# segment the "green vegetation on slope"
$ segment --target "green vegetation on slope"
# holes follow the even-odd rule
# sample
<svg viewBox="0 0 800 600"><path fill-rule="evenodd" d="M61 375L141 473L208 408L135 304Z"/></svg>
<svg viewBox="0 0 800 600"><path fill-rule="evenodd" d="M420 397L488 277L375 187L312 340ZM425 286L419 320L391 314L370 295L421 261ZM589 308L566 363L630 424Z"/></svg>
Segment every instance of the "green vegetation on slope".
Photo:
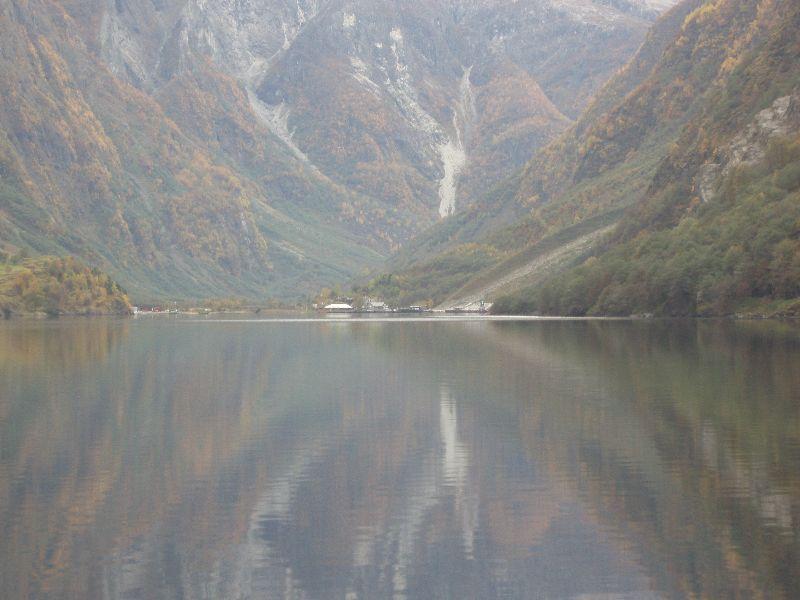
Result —
<svg viewBox="0 0 800 600"><path fill-rule="evenodd" d="M0 242L38 255L74 255L108 272L144 301L235 296L252 299L294 298L377 267L392 252L438 220L438 186L444 172L438 146L458 130L471 158L460 180L459 206L466 203L467 190L483 190L527 161L530 151L562 132L575 112L638 46L652 15L622 5L587 19L541 5L464 6L456 15L445 3L387 3L380 0L362 1L357 21L342 29L340 8L323 4L287 10L282 0L255 0L243 11L237 2L187 4L185 0L130 2L97 0L16 0L0 3ZM504 30L514 22L513 36L488 48L497 28ZM403 38L399 54L387 43L389 34Z"/></svg>
<svg viewBox="0 0 800 600"><path fill-rule="evenodd" d="M29 259L20 257L10 258L4 254L0 254L0 311L5 317L17 313L45 313L49 315L67 315L130 314L131 306L125 291L107 275L72 258L44 257Z"/></svg>
<svg viewBox="0 0 800 600"><path fill-rule="evenodd" d="M393 278L405 281L409 272L425 272L427 281L439 281L441 259L470 244L495 260L476 265L473 273L455 282L457 286L441 294L449 304L483 292L489 301L506 292L513 295L494 304L496 312L536 312L583 315L647 313L671 315L719 314L760 311L785 314L791 312L800 279L796 266L797 213L798 199L794 181L800 108L800 6L790 0L697 0L682 2L655 25L648 40L627 68L605 87L588 111L567 134L538 153L516 179L506 181L467 214L441 226L423 241L424 252L401 258ZM523 262L552 240L569 239L562 231L620 220L612 234L574 252L548 273L520 268ZM498 285L519 274L513 286ZM417 297L428 297L424 287Z"/></svg>
<svg viewBox="0 0 800 600"><path fill-rule="evenodd" d="M252 114L245 91L233 78L214 71L208 63L198 63L153 96L128 83L106 64L93 46L94 33L79 34L93 14L102 15L103 6L73 19L55 0L30 0L24 10L0 10L0 188L0 245L9 245L33 255L73 255L108 272L141 300L238 296L253 298L297 296L327 282L352 276L380 262L388 249L385 224L358 223L359 213L366 200L313 173L289 155Z"/></svg>
<svg viewBox="0 0 800 600"><path fill-rule="evenodd" d="M465 244L456 247L430 261L395 274L391 273L383 274L373 279L362 289L357 287L355 291L360 291L367 295L379 297L393 305L404 306L416 303L432 306L436 305L449 293L467 283L476 272L496 264L502 256L492 247L476 244Z"/></svg>
<svg viewBox="0 0 800 600"><path fill-rule="evenodd" d="M502 299L495 305L498 312L535 312L571 315L624 315L642 313L675 316L729 314L733 312L759 310L800 313L800 153L800 139L792 143L775 143L763 164L738 168L725 180L720 196L712 202L696 206L674 227L642 234L586 261L583 265L551 280L545 286Z"/></svg>
<svg viewBox="0 0 800 600"><path fill-rule="evenodd" d="M562 230L593 223L602 229L644 195L653 176L694 109L692 102L677 103L675 93L662 93L660 86L663 80L675 80L661 75L663 70L688 72L696 88L703 78L693 70L708 70L707 63L717 68L726 56L724 47L715 47L697 60L670 46L681 33L685 18L701 1L690 0L682 3L655 24L646 41L628 66L602 89L582 118L560 138L535 154L519 173L498 184L464 212L444 221L416 240L392 262L393 280L409 285L401 290L404 297L421 301L432 297L436 304L461 287L495 275L501 277L524 256L538 251L533 247L560 236ZM479 246L483 261L460 270L460 277L454 279L447 268L469 248L473 254ZM415 289L418 273L426 273L426 281L437 282L438 294L426 287ZM733 38L744 28L753 9L747 9L729 34ZM439 281L451 281L455 286L448 289Z"/></svg>
<svg viewBox="0 0 800 600"><path fill-rule="evenodd" d="M612 238L582 265L556 276L544 284L500 300L495 311L583 315L649 313L661 315L725 315L733 313L787 315L800 313L800 93L800 35L800 7L790 2L764 2L744 37L733 46L717 77L654 176L647 194L627 212ZM705 30L700 40L718 40L741 1L723 0L705 5L687 17L685 26Z"/></svg>

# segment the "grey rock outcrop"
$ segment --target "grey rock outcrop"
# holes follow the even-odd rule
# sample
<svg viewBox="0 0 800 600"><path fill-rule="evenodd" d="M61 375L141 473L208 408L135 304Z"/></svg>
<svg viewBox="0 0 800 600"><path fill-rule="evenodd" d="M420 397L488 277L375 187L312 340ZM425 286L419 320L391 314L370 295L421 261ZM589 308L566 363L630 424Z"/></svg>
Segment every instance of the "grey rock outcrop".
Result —
<svg viewBox="0 0 800 600"><path fill-rule="evenodd" d="M800 92L775 99L771 106L757 113L753 121L728 144L718 155L717 160L702 167L698 175L698 188L703 202L711 201L716 197L720 183L738 166L756 164L764 159L771 139L787 136L800 130Z"/></svg>

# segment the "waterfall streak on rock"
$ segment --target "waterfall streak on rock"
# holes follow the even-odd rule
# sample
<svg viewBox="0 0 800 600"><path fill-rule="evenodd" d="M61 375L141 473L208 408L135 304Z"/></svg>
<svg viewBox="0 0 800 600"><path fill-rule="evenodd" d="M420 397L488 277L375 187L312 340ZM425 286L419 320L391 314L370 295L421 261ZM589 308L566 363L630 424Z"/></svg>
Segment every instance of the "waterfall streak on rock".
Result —
<svg viewBox="0 0 800 600"><path fill-rule="evenodd" d="M455 214L458 178L467 163L467 155L466 148L469 136L469 130L475 119L476 113L474 97L471 86L470 77L472 67L465 69L459 88L459 101L454 110L453 121L453 128L455 132L455 140L449 139L438 147L443 165L444 173L439 186L439 196L440 200L439 213L442 218Z"/></svg>

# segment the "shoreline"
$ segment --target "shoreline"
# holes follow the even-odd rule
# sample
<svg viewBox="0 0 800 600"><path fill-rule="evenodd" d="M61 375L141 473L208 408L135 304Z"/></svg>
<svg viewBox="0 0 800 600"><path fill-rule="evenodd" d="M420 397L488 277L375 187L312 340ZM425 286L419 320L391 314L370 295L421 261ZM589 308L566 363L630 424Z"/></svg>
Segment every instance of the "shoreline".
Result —
<svg viewBox="0 0 800 600"><path fill-rule="evenodd" d="M342 313L320 314L315 311L275 311L268 314L245 311L221 311L205 313L146 313L130 314L108 313L103 314L67 313L56 315L41 313L16 313L4 318L0 318L0 322L19 322L73 320L134 320L167 317L188 322L227 323L246 323L273 322L292 323L391 323L414 322L446 322L579 321L620 321L643 322L674 321L731 321L800 323L800 316L723 315L719 316L646 316L635 315L625 316L569 316L512 314L498 315L474 313L425 313L421 314L401 313Z"/></svg>

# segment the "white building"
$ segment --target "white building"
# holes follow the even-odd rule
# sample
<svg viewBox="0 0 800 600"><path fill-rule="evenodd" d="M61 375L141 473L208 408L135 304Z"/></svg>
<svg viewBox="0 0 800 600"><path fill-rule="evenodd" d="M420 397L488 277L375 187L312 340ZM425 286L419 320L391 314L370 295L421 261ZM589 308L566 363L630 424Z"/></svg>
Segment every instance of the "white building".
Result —
<svg viewBox="0 0 800 600"><path fill-rule="evenodd" d="M332 303L324 307L325 310L330 313L344 313L353 312L354 309L351 305L343 303Z"/></svg>

